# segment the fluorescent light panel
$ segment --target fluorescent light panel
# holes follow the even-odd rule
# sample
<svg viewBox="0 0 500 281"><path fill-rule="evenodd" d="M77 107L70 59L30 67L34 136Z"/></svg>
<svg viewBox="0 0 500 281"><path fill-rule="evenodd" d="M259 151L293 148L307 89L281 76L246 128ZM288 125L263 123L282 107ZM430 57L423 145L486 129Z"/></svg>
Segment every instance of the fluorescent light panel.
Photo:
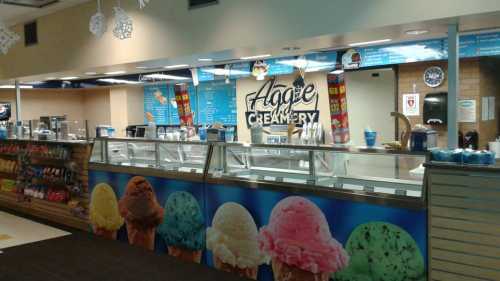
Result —
<svg viewBox="0 0 500 281"><path fill-rule="evenodd" d="M121 71L117 71L107 72L103 74L105 75L116 75L125 74L126 72L127 71L119 70Z"/></svg>
<svg viewBox="0 0 500 281"><path fill-rule="evenodd" d="M179 64L177 65L173 65L165 66L164 68L168 69L181 68L185 68L190 66L187 64Z"/></svg>
<svg viewBox="0 0 500 281"><path fill-rule="evenodd" d="M211 73L215 75L221 76L236 75L250 75L250 72L248 71L236 70L232 70L217 68L213 69L204 69L201 71Z"/></svg>
<svg viewBox="0 0 500 281"><path fill-rule="evenodd" d="M145 75L143 76L150 79L167 80L189 80L190 78L179 76L163 74L159 74L159 73L157 74L151 74Z"/></svg>
<svg viewBox="0 0 500 281"><path fill-rule="evenodd" d="M16 88L15 85L2 85L1 84L0 89L14 89ZM20 88L23 89L33 89L33 86L31 85L20 85Z"/></svg>
<svg viewBox="0 0 500 281"><path fill-rule="evenodd" d="M106 78L102 78L104 79L99 79L96 81L102 82L116 84L130 84L132 85L141 84L141 82L128 80L120 79Z"/></svg>
<svg viewBox="0 0 500 281"><path fill-rule="evenodd" d="M203 62L211 62L214 60L211 58L199 58L198 61Z"/></svg>
<svg viewBox="0 0 500 281"><path fill-rule="evenodd" d="M359 46L372 45L376 44L385 43L392 41L392 39L380 39L382 40L378 40L362 42L353 43L349 44L349 46L354 47Z"/></svg>
<svg viewBox="0 0 500 281"><path fill-rule="evenodd" d="M79 77L75 76L69 76L67 77L61 77L60 80L72 80L79 79Z"/></svg>
<svg viewBox="0 0 500 281"><path fill-rule="evenodd" d="M273 56L270 54L261 54L263 55L248 56L239 58L242 60L250 60L266 58Z"/></svg>

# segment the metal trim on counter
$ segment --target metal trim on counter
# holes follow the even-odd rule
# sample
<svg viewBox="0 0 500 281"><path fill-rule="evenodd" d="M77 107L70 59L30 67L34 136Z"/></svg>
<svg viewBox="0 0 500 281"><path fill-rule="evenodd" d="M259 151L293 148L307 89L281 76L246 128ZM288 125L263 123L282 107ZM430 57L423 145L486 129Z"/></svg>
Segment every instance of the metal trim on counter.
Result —
<svg viewBox="0 0 500 281"><path fill-rule="evenodd" d="M173 141L158 139L134 138L97 138L94 140L99 141L103 140L110 142L149 142L154 143L159 142L159 143L203 145L222 145L229 147L259 148L272 149L286 149L309 150L340 152L346 152L356 154L368 154L391 155L429 156L427 152L398 151L375 148L368 148L348 146L322 145L312 145L290 144L254 144L238 142L225 143L223 142L212 142L190 141Z"/></svg>
<svg viewBox="0 0 500 281"><path fill-rule="evenodd" d="M6 139L4 140L0 140L1 143L1 141L12 142L28 142L32 143L49 144L59 144L78 145L89 145L94 143L92 141L82 140L45 140L25 139Z"/></svg>
<svg viewBox="0 0 500 281"><path fill-rule="evenodd" d="M173 171L165 170L160 168L148 167L124 166L113 165L109 164L97 163L89 163L89 170L108 172L119 173L126 173L136 175L147 176L180 180L187 180L197 182L204 182L204 176L203 174L183 172L181 171Z"/></svg>
<svg viewBox="0 0 500 281"><path fill-rule="evenodd" d="M398 195L384 194L372 192L341 189L297 184L293 183L276 182L272 182L260 180L250 181L242 181L241 179L234 177L224 177L218 178L207 176L205 181L209 184L221 184L229 186L257 189L265 189L296 194L308 194L358 202L376 204L416 210L426 209L427 205L425 200L426 196L422 196L421 198L416 198ZM421 191L425 194L425 188Z"/></svg>

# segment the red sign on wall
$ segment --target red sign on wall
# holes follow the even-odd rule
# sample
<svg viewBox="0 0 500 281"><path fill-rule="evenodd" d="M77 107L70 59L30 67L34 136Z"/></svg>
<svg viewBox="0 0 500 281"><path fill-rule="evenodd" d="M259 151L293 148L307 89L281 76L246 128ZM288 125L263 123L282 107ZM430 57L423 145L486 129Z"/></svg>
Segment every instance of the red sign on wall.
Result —
<svg viewBox="0 0 500 281"><path fill-rule="evenodd" d="M350 139L349 128L347 105L346 89L344 75L342 74L329 74L327 78L328 80L328 86L331 120L332 132L334 143L341 144L348 143Z"/></svg>
<svg viewBox="0 0 500 281"><path fill-rule="evenodd" d="M192 126L193 124L193 116L190 105L190 99L186 84L178 84L180 85L176 85L174 89L178 112L181 126Z"/></svg>

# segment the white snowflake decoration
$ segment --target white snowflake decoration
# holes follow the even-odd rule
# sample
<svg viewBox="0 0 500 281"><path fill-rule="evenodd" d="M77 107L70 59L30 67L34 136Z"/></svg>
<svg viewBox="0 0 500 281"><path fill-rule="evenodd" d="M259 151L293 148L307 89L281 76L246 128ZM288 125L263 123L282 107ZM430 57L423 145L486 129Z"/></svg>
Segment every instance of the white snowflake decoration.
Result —
<svg viewBox="0 0 500 281"><path fill-rule="evenodd" d="M115 21L115 26L113 30L113 32L114 36L122 40L126 39L131 38L133 29L133 22L131 17L127 15L125 11L120 7L114 7Z"/></svg>
<svg viewBox="0 0 500 281"><path fill-rule="evenodd" d="M138 0L140 9L142 9L146 7L146 5L151 1L149 0Z"/></svg>
<svg viewBox="0 0 500 281"><path fill-rule="evenodd" d="M97 13L92 16L89 23L89 29L92 34L99 38L107 31L106 17L105 16L102 12L101 7L101 0L97 0Z"/></svg>
<svg viewBox="0 0 500 281"><path fill-rule="evenodd" d="M89 25L89 29L92 34L99 38L107 31L106 19L104 14L100 11L91 17Z"/></svg>
<svg viewBox="0 0 500 281"><path fill-rule="evenodd" d="M3 54L7 54L8 50L16 43L20 40L20 36L16 33L11 30L1 21L0 22L0 50Z"/></svg>

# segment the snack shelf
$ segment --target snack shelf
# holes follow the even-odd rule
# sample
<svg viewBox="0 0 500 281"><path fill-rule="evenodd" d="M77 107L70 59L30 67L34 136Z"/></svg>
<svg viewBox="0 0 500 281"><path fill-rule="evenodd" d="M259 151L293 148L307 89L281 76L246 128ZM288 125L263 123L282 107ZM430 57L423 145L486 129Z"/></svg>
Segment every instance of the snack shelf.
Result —
<svg viewBox="0 0 500 281"><path fill-rule="evenodd" d="M0 177L1 179L16 180L17 178L17 174L15 173L0 172Z"/></svg>
<svg viewBox="0 0 500 281"><path fill-rule="evenodd" d="M18 194L12 192L0 191L0 204L10 209L22 212L27 212L34 216L53 221L83 230L88 231L88 224L87 220L74 216L71 212L71 208L65 203L52 202L47 200L35 198L30 198L24 201L18 201Z"/></svg>

